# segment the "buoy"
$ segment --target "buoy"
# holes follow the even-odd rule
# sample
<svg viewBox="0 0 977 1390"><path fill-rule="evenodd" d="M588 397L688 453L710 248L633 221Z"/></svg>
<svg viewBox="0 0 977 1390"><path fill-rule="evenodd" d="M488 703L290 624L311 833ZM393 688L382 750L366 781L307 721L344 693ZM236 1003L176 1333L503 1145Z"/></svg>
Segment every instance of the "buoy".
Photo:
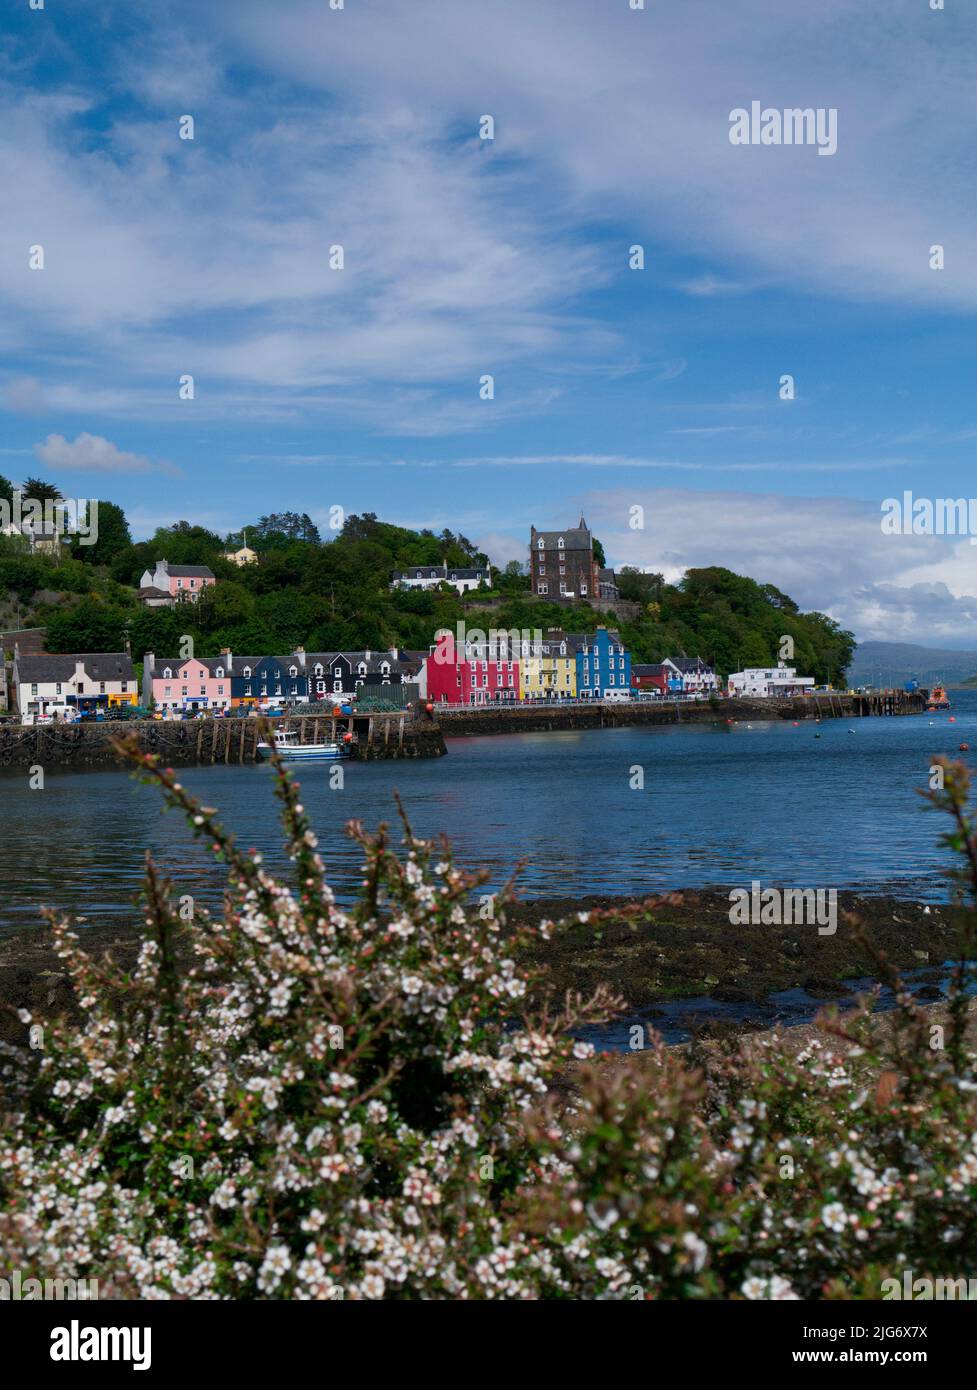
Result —
<svg viewBox="0 0 977 1390"><path fill-rule="evenodd" d="M350 732L346 732L343 736L343 741L347 743L352 742L352 735Z"/></svg>
<svg viewBox="0 0 977 1390"><path fill-rule="evenodd" d="M969 743L964 742L959 745L959 750L965 752L970 750L970 746Z"/></svg>
<svg viewBox="0 0 977 1390"><path fill-rule="evenodd" d="M793 721L793 727L799 727L799 722L797 721Z"/></svg>
<svg viewBox="0 0 977 1390"><path fill-rule="evenodd" d="M821 736L822 736L820 732L816 732L814 736L817 739L821 738Z"/></svg>
<svg viewBox="0 0 977 1390"><path fill-rule="evenodd" d="M956 717L951 715L950 717L949 715L949 722L956 722Z"/></svg>
<svg viewBox="0 0 977 1390"><path fill-rule="evenodd" d="M433 704L429 702L425 706L426 712L431 713L433 712Z"/></svg>

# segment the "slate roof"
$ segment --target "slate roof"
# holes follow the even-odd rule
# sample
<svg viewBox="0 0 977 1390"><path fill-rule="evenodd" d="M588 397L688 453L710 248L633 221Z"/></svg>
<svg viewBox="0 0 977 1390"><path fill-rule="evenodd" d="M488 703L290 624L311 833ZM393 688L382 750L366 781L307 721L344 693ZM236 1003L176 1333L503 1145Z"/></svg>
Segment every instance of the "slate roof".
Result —
<svg viewBox="0 0 977 1390"><path fill-rule="evenodd" d="M699 657L692 658L682 657L670 658L673 665L683 673L694 672L711 672L712 668Z"/></svg>
<svg viewBox="0 0 977 1390"><path fill-rule="evenodd" d="M538 548L538 543L541 538L544 542L544 548L557 547L560 537L564 540L564 549L568 550L575 549L590 550L592 546L592 535L581 515L579 526L562 530L546 531L537 530L533 527L531 533L533 548Z"/></svg>
<svg viewBox="0 0 977 1390"><path fill-rule="evenodd" d="M70 654L26 653L19 656L15 662L20 683L53 683L70 681L74 676L77 663L82 662L87 678L98 682L135 681L135 674L131 657L124 653L88 653Z"/></svg>
<svg viewBox="0 0 977 1390"><path fill-rule="evenodd" d="M594 646L596 639L597 633L573 633L567 635L567 641L574 651L582 650L583 645ZM622 645L621 639L618 629L607 629L607 637L609 642L615 645Z"/></svg>
<svg viewBox="0 0 977 1390"><path fill-rule="evenodd" d="M214 575L210 568L205 566L182 566L169 564L167 568L167 573L171 576L179 578L196 577L213 579Z"/></svg>

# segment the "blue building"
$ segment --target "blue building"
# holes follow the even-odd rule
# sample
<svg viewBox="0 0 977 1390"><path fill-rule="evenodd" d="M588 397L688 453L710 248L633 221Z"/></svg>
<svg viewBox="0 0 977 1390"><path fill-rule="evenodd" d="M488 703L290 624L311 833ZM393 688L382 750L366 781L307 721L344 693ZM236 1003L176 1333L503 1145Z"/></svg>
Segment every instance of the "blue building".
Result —
<svg viewBox="0 0 977 1390"><path fill-rule="evenodd" d="M233 657L231 687L233 704L263 707L304 703L308 702L308 679L298 654L287 656L268 656L255 658Z"/></svg>
<svg viewBox="0 0 977 1390"><path fill-rule="evenodd" d="M609 699L631 699L631 655L624 647L618 631L599 626L594 634L572 634L567 638L575 652L577 693L578 698Z"/></svg>

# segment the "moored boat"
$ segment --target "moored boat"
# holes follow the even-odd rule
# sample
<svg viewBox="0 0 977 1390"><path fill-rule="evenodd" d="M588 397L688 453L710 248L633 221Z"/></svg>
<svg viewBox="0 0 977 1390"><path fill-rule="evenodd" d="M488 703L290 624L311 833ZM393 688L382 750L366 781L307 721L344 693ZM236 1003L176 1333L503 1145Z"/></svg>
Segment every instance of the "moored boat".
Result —
<svg viewBox="0 0 977 1390"><path fill-rule="evenodd" d="M297 732L293 730L276 730L273 735L275 749L284 761L302 761L333 760L345 757L348 750L341 745L333 742L313 743L299 743ZM272 745L265 741L259 741L257 748L262 755L266 756L272 752Z"/></svg>
<svg viewBox="0 0 977 1390"><path fill-rule="evenodd" d="M926 710L944 710L952 707L948 698L944 687L938 684L933 689L927 701Z"/></svg>

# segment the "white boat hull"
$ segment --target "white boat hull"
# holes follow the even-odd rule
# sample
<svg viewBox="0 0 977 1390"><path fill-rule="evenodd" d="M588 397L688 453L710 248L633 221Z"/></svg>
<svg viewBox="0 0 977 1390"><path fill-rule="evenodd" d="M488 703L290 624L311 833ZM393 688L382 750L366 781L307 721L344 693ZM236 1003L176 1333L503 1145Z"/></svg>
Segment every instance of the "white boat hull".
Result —
<svg viewBox="0 0 977 1390"><path fill-rule="evenodd" d="M278 745L277 751L282 761L313 761L342 759L345 755L345 751L337 744L321 744L291 745ZM271 753L271 745L260 741L257 748L261 753L267 755Z"/></svg>

